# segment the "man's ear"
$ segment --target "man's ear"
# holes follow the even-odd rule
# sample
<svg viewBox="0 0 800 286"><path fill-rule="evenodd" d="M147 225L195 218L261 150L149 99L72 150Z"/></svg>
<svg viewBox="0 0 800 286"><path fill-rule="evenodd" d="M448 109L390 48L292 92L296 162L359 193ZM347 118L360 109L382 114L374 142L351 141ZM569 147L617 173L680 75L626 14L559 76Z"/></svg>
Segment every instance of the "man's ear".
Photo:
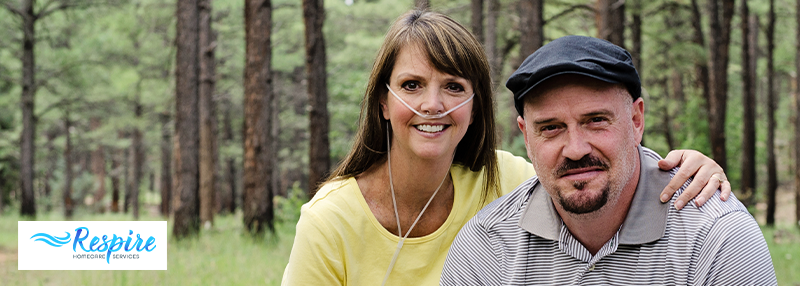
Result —
<svg viewBox="0 0 800 286"><path fill-rule="evenodd" d="M531 149L528 141L528 137L526 131L527 127L524 119L522 116L518 116L517 119L518 126L523 136L527 154L529 158L533 163L533 154L531 151Z"/></svg>
<svg viewBox="0 0 800 286"><path fill-rule="evenodd" d="M632 104L632 116L633 126L636 138L635 137L637 145L641 143L645 127L644 114L644 103L643 98L639 97L639 98L635 100Z"/></svg>

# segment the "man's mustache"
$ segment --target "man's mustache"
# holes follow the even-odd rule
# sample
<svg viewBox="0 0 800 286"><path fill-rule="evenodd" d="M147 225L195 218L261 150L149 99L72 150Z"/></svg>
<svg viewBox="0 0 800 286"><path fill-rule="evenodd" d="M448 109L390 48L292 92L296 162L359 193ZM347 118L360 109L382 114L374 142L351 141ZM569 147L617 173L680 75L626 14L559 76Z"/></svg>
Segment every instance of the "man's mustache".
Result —
<svg viewBox="0 0 800 286"><path fill-rule="evenodd" d="M600 169L605 171L609 169L609 167L607 163L599 158L591 155L587 155L578 160L572 160L566 157L565 159L556 170L556 176L559 177L564 176L568 172L575 169L594 167L600 168Z"/></svg>

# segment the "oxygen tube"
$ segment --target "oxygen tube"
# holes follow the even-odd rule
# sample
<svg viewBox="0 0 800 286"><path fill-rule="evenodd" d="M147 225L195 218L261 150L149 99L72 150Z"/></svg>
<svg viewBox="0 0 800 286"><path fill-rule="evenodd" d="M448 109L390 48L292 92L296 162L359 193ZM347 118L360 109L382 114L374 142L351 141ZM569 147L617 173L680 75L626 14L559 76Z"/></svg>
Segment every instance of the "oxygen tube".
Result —
<svg viewBox="0 0 800 286"><path fill-rule="evenodd" d="M394 253L391 261L381 285L385 285L394 266L405 240L408 236L438 192L445 181L449 174L449 170L445 175L443 179L413 223L409 229L405 236L403 236L400 224L393 185L391 167L391 156L390 151L391 149L389 131L389 124L387 120L387 146L388 166L388 170L390 185L390 187L398 231L398 237L400 237L395 253ZM448 113L455 109L455 108L447 112Z"/></svg>

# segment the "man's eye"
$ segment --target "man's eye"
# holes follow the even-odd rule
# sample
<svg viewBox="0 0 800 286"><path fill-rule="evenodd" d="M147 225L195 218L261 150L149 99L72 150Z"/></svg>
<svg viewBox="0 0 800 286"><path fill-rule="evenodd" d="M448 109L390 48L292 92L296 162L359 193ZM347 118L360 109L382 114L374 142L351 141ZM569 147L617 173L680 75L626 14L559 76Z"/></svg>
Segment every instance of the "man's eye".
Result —
<svg viewBox="0 0 800 286"><path fill-rule="evenodd" d="M594 117L590 119L590 122L596 123L600 122L604 122L608 120L607 119L603 117Z"/></svg>
<svg viewBox="0 0 800 286"><path fill-rule="evenodd" d="M540 129L541 132L551 132L559 129L559 126L555 125L549 125L545 126L542 126Z"/></svg>

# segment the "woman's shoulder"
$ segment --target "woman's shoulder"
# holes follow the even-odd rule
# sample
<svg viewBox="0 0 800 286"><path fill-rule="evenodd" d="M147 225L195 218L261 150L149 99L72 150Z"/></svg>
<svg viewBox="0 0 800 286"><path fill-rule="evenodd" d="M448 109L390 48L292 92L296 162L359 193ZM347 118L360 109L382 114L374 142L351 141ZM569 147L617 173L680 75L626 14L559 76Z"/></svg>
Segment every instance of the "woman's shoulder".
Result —
<svg viewBox="0 0 800 286"><path fill-rule="evenodd" d="M354 178L337 178L323 184L314 195L302 208L303 212L309 211L316 212L323 212L332 208L340 209L349 202L357 200L358 199L354 197L356 193L360 193L358 186Z"/></svg>

